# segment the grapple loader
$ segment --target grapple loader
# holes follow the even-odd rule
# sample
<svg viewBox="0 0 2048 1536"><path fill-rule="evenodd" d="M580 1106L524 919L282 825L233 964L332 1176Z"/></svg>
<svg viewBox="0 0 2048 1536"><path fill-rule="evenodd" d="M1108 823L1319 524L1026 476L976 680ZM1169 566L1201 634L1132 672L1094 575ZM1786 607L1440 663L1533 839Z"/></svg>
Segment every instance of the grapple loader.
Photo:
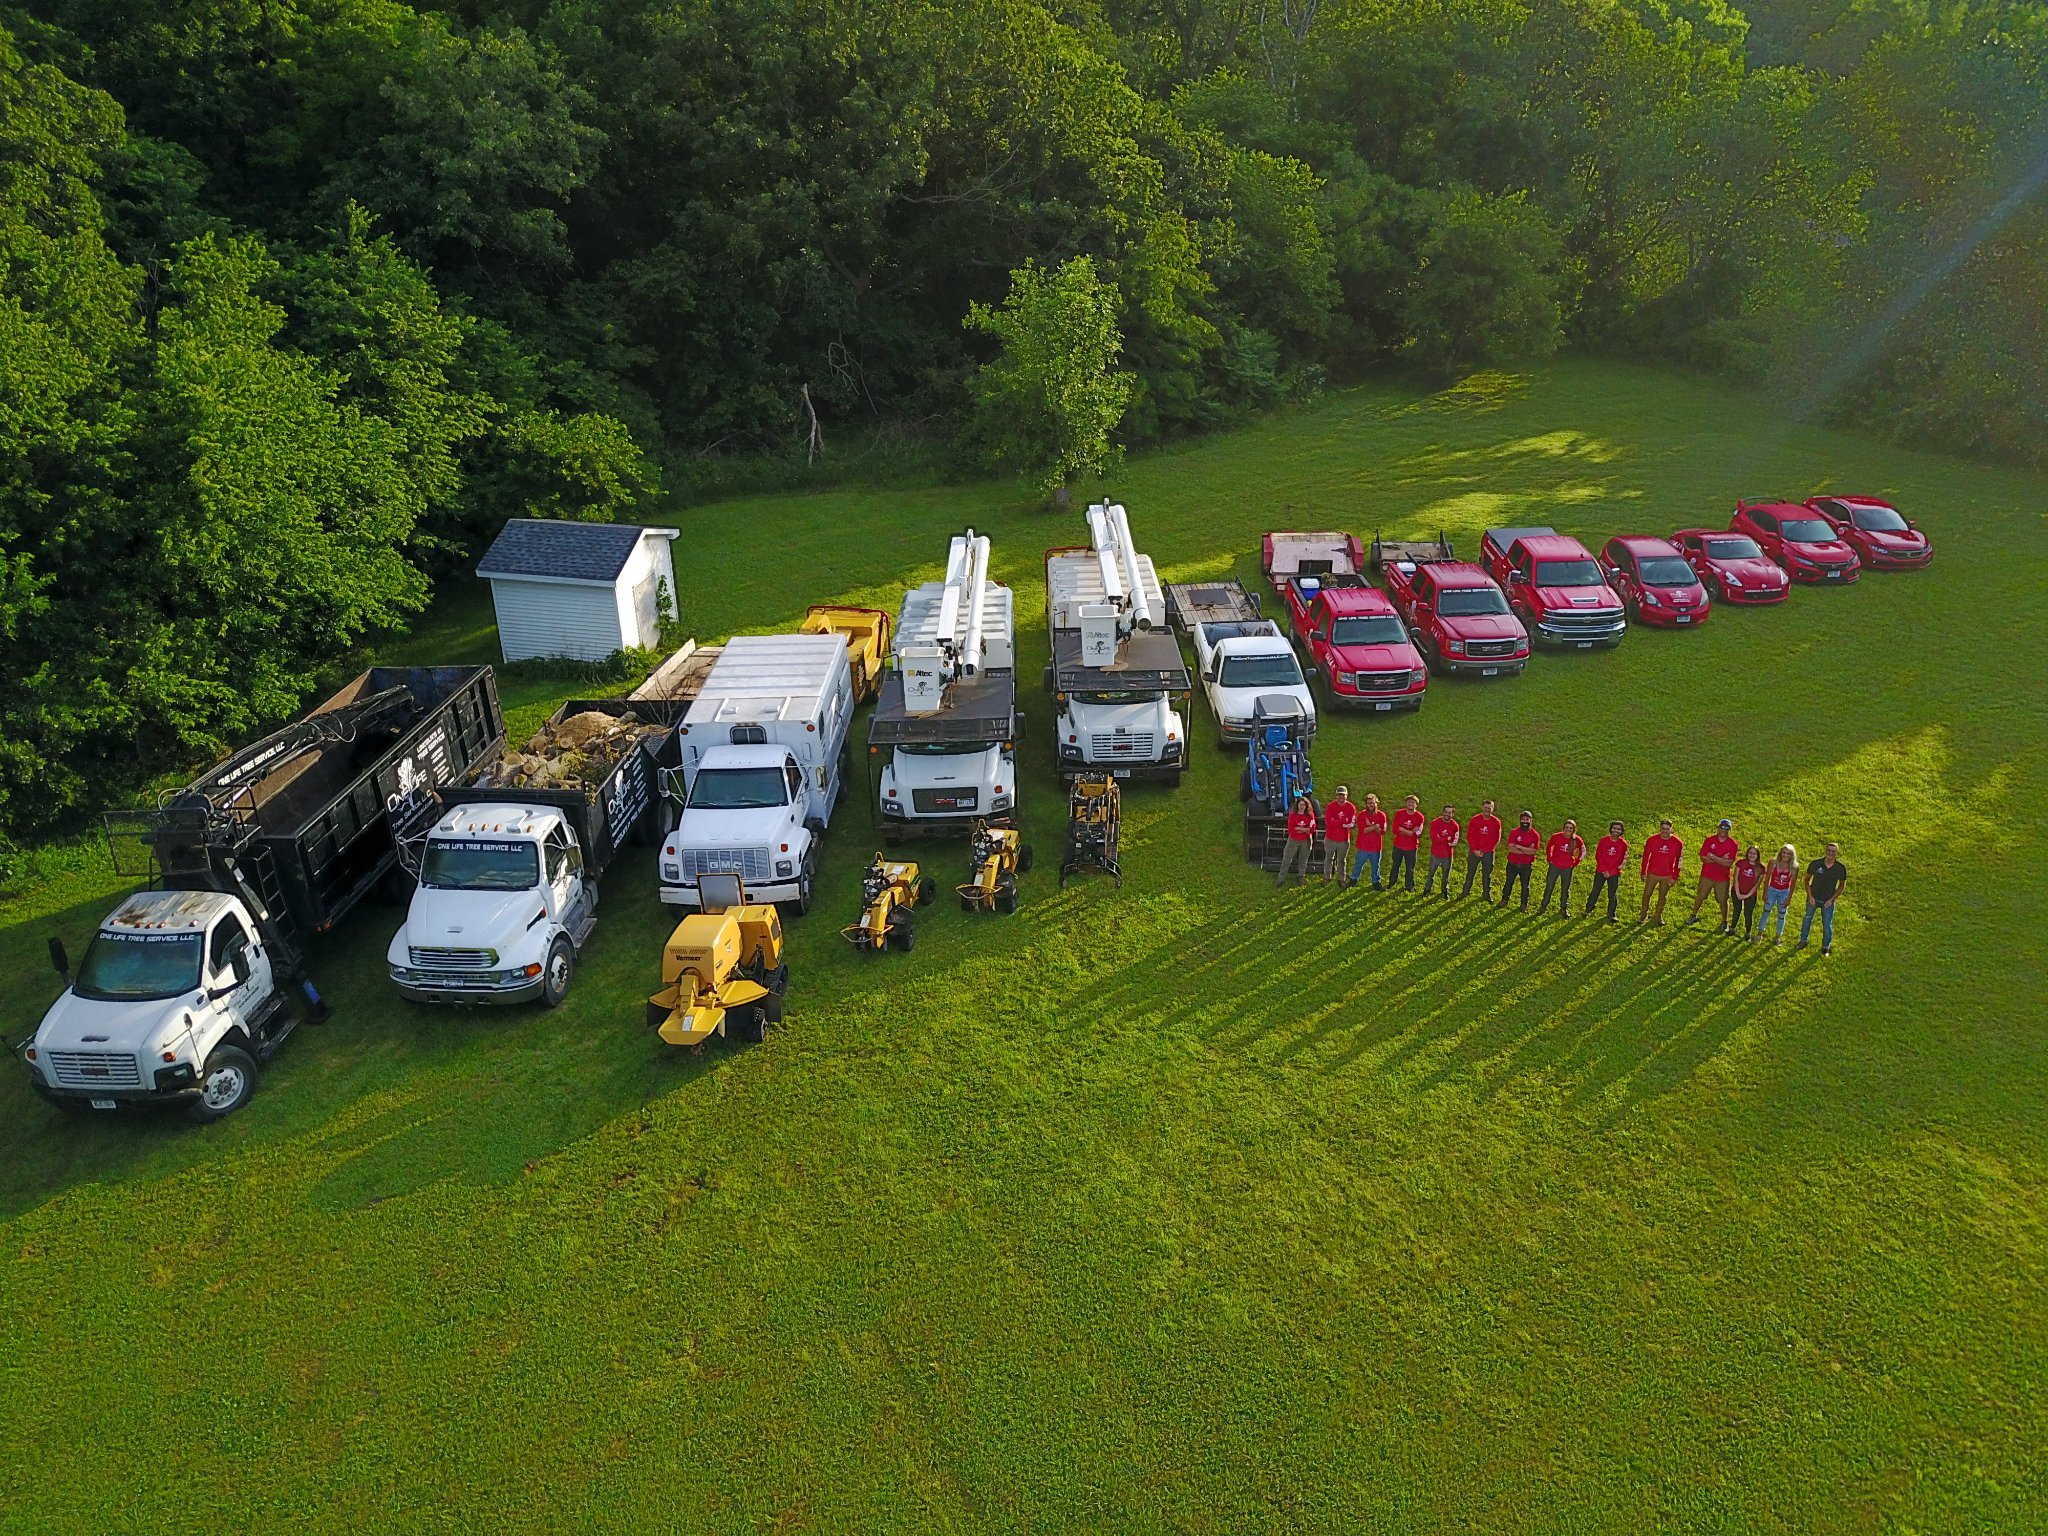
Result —
<svg viewBox="0 0 2048 1536"><path fill-rule="evenodd" d="M1119 856L1120 830L1120 788L1112 774L1083 774L1076 777L1070 785L1070 809L1066 853L1061 865L1059 883L1063 887L1069 876L1087 868L1099 869L1111 875L1120 889L1121 879Z"/></svg>
<svg viewBox="0 0 2048 1536"><path fill-rule="evenodd" d="M970 846L972 878L957 887L962 911L1014 913L1018 899L1018 876L1032 867L1032 848L1021 841L1021 835L1014 827L994 827L983 821L975 823Z"/></svg>

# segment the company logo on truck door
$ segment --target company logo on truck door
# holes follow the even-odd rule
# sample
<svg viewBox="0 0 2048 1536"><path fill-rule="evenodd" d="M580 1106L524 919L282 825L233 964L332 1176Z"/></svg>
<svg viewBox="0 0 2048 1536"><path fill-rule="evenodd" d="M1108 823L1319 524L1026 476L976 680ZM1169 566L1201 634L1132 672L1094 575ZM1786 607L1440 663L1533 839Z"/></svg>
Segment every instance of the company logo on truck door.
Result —
<svg viewBox="0 0 2048 1536"><path fill-rule="evenodd" d="M450 783L455 779L445 730L438 725L417 741L409 753L395 766L395 787L386 797L387 810L394 812L418 807L438 784Z"/></svg>
<svg viewBox="0 0 2048 1536"><path fill-rule="evenodd" d="M615 776L605 809L607 824L612 830L614 841L620 840L627 829L637 824L647 808L650 796L649 775L645 756L636 748Z"/></svg>

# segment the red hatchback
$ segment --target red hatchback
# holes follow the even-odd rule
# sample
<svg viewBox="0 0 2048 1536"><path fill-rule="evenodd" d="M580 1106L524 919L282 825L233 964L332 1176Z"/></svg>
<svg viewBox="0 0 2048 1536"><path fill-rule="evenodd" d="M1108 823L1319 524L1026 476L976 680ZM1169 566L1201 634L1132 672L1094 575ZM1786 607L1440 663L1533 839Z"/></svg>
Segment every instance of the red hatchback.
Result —
<svg viewBox="0 0 2048 1536"><path fill-rule="evenodd" d="M1931 543L1912 521L1903 517L1890 503L1875 498L1842 496L1810 498L1804 505L1828 521L1843 541L1853 548L1864 566L1874 569L1917 569L1932 563Z"/></svg>
<svg viewBox="0 0 2048 1536"><path fill-rule="evenodd" d="M1731 604L1754 605L1782 602L1789 593L1790 580L1782 568L1764 554L1754 538L1722 529L1681 529L1673 535L1673 543L1717 600Z"/></svg>
<svg viewBox="0 0 2048 1536"><path fill-rule="evenodd" d="M1858 580L1861 564L1853 548L1843 541L1830 522L1800 504L1787 502L1738 503L1729 531L1747 535L1796 582L1820 584L1845 584Z"/></svg>
<svg viewBox="0 0 2048 1536"><path fill-rule="evenodd" d="M1675 546L1655 536L1616 536L1606 543L1598 560L1610 586L1621 596L1631 619L1651 626L1684 627L1704 622L1711 610L1708 590Z"/></svg>

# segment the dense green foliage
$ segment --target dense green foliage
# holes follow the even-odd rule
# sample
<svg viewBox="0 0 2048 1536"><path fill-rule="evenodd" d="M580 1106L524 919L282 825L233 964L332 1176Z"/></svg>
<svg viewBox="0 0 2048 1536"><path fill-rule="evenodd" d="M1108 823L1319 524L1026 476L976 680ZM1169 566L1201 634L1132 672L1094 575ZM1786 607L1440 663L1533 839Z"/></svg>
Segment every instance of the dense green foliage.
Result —
<svg viewBox="0 0 2048 1536"><path fill-rule="evenodd" d="M1045 425L997 415L1006 349L968 316L1003 314L1013 272L1091 270L1111 305L1129 397L1113 441L1140 443L1212 426L1384 365L1455 371L1570 348L1676 361L1773 384L1804 412L1871 421L1913 440L2038 461L2048 440L2048 9L2038 0L1554 0L692 0L470 0L448 7L389 0L56 0L0 9L0 341L0 634L0 829L44 826L283 711L354 637L404 623L434 576L506 513L608 517L648 502L660 463L686 489L743 455L791 453L818 416L837 455L866 442L1043 466L1063 457Z"/></svg>
<svg viewBox="0 0 2048 1536"><path fill-rule="evenodd" d="M2043 479L1785 425L1771 405L1640 369L1575 362L1435 393L1377 385L1174 453L1133 454L1117 485L1168 580L1255 575L1257 538L1289 503L1303 526L1357 526L1367 508L1394 538L1550 521L1586 538L1715 517L1744 476L1803 494L1846 485L1893 494L1938 541L1934 567L1627 639L1615 653L1539 656L1518 681L1437 682L1416 718L1332 717L1314 747L1319 778L1468 808L1482 794L1582 824L1673 816L1693 848L1721 814L1766 845L1839 837L1853 871L1833 956L1315 888L1279 895L1240 859L1236 760L1215 751L1199 695L1196 762L1180 790L1135 786L1125 799L1125 883L1056 884L1050 700L1028 686L1022 812L1039 855L1014 918L928 912L914 954L864 958L840 938L876 835L858 802L833 819L816 911L792 924L790 1013L765 1046L672 1053L643 1022L668 928L648 849L615 864L575 988L560 1012L433 1009L400 1002L384 975L395 909L366 904L310 956L335 1017L290 1039L249 1108L217 1126L61 1118L0 1074L0 1524L31 1533L579 1532L1778 1533L2039 1532L2048 1369L2048 1056L2040 1049L2048 858ZM747 498L715 512L780 543L724 540L677 564L680 601L705 634L791 626L813 601L893 604L971 521L1017 594L1020 673L1044 663L1042 549L1081 528L1006 483ZM49 879L0 909L0 1026L25 1034L57 987L41 951L53 931L78 948L119 882L49 857ZM471 587L442 598L395 660L491 660L490 601ZM515 736L585 683L505 680ZM917 849L943 884L965 874L958 842Z"/></svg>

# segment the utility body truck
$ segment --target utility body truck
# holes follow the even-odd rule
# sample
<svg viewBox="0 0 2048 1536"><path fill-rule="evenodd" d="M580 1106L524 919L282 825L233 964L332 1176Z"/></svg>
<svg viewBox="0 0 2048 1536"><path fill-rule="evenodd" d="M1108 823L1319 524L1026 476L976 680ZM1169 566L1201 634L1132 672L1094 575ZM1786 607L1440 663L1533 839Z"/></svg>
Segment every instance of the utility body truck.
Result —
<svg viewBox="0 0 2048 1536"><path fill-rule="evenodd" d="M1429 679L1425 664L1388 596L1369 584L1364 575L1333 574L1290 577L1285 590L1291 633L1313 680L1321 680L1332 706L1381 712L1421 708Z"/></svg>
<svg viewBox="0 0 2048 1536"><path fill-rule="evenodd" d="M1192 683L1180 647L1167 627L1166 603L1151 559L1136 550L1123 506L1099 502L1087 509L1091 545L1053 549L1047 552L1047 616L1052 658L1044 679L1056 702L1056 756L1063 782L1079 774L1109 774L1117 778L1157 777L1177 786L1188 763L1186 722L1174 703L1187 697Z"/></svg>
<svg viewBox="0 0 2048 1536"><path fill-rule="evenodd" d="M515 1005L537 999L552 1008L564 1001L582 950L595 926L601 877L621 848L646 834L656 816L658 771L673 751L673 738L662 728L639 736L614 727L620 746L609 759L591 741L607 718L655 727L679 714L681 706L617 698L566 702L528 746L533 750L559 732L575 732L563 747L584 746L593 765L565 780L533 782L518 774L484 769L485 785L437 791L435 819L422 840L407 843L405 864L417 877L405 922L387 945L387 970L398 991L415 1001Z"/></svg>
<svg viewBox="0 0 2048 1536"><path fill-rule="evenodd" d="M1314 700L1294 650L1278 623L1260 616L1260 600L1237 581L1173 584L1166 589L1168 613L1175 628L1191 636L1196 654L1196 667L1217 725L1220 747L1249 741L1254 731L1256 706L1263 704L1270 716L1288 702L1300 713L1302 733L1311 738L1317 725Z"/></svg>
<svg viewBox="0 0 2048 1536"><path fill-rule="evenodd" d="M1482 542L1482 562L1487 572L1506 589L1510 603L1538 641L1555 646L1579 649L1618 646L1627 631L1622 599L1605 581L1598 563L1578 540L1547 527L1489 529Z"/></svg>
<svg viewBox="0 0 2048 1536"><path fill-rule="evenodd" d="M870 763L880 762L879 803L885 841L893 845L908 837L972 833L978 822L1011 823L1016 818L1018 789L1015 748L1022 722L1016 707L1013 591L988 579L989 540L970 529L951 540L945 578L908 589L895 628L894 667L885 675L869 733Z"/></svg>
<svg viewBox="0 0 2048 1536"><path fill-rule="evenodd" d="M699 881L703 874L738 874L752 902L782 905L798 916L809 911L824 832L841 797L850 765L849 734L855 703L848 643L837 633L737 636L728 641L676 731L675 762L662 770L668 824L658 859L661 901L696 910L702 905Z"/></svg>
<svg viewBox="0 0 2048 1536"><path fill-rule="evenodd" d="M1395 610L1408 625L1414 643L1432 669L1449 675L1516 676L1524 672L1531 654L1527 630L1514 615L1500 586L1478 565L1456 559L1449 539L1441 534L1436 541L1398 542L1374 538L1371 556L1372 568L1382 575Z"/></svg>
<svg viewBox="0 0 2048 1536"><path fill-rule="evenodd" d="M153 809L109 814L106 828L116 872L149 879L154 887L130 896L102 921L74 976L61 940L51 940L51 957L67 986L23 1051L34 1090L61 1107L107 1111L154 1103L182 1103L204 1121L239 1109L256 1089L258 1073L302 1019L324 1017L326 1009L306 972L305 945L335 925L367 894L400 888L400 840L431 811L433 786L457 782L498 753L505 727L489 667L372 668L300 720L236 752Z"/></svg>

